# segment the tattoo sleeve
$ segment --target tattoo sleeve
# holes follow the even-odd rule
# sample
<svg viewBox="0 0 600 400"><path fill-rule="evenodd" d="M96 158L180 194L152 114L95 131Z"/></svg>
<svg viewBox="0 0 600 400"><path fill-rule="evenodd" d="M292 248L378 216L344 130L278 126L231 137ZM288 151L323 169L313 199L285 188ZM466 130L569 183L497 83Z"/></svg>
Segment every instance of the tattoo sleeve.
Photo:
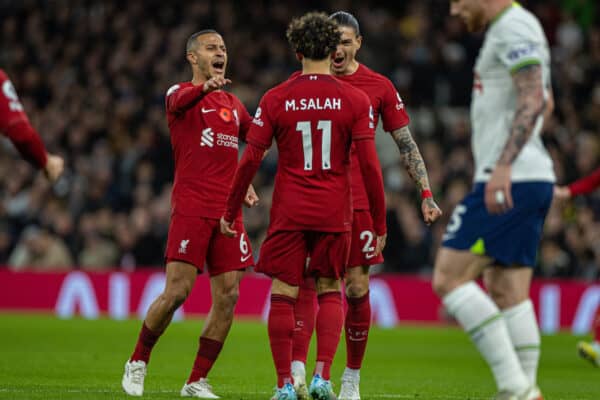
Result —
<svg viewBox="0 0 600 400"><path fill-rule="evenodd" d="M517 94L517 100L516 109L509 138L504 148L498 161L499 165L510 165L517 157L520 152L531 136L538 117L544 114L546 103L544 98L542 76L542 70L540 65L531 65L518 70L513 76L513 82L515 86Z"/></svg>
<svg viewBox="0 0 600 400"><path fill-rule="evenodd" d="M422 190L430 189L427 172L424 161L407 125L406 126L393 131L391 134L399 149L402 161L407 171L421 192Z"/></svg>

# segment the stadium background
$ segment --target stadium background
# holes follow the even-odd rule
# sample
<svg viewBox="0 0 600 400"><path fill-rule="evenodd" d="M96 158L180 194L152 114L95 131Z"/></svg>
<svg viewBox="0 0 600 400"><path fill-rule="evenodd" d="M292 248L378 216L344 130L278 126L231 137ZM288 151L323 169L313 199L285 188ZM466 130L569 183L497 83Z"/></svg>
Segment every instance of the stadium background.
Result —
<svg viewBox="0 0 600 400"><path fill-rule="evenodd" d="M118 1L0 1L1 31L0 65L8 72L35 126L51 151L64 155L68 166L66 175L53 189L23 161L11 155L10 145L3 146L0 164L0 262L12 268L61 269L78 268L92 270L161 266L169 218L169 199L173 167L163 104L165 91L173 83L191 78L184 56L184 41L194 31L212 26L223 34L230 54L227 75L234 81L230 88L253 113L260 97L267 89L287 78L298 66L283 36L289 19L308 10L350 10L359 18L365 41L358 58L373 69L390 77L398 89L412 118L411 129L423 153L437 200L445 213L444 219L428 230L420 220L418 200L413 183L398 162L397 149L385 134L378 135L387 192L389 237L384 268L387 272L428 274L445 225L454 205L469 190L472 174L468 115L473 63L482 37L468 35L459 20L448 18L448 1L403 1L391 7L382 1L267 1L237 2L229 0L189 2L128 1L125 7ZM557 108L543 135L554 160L559 182L565 183L589 172L600 163L600 47L599 8L594 0L524 1L541 19L552 49L554 90ZM545 277L576 277L590 280L597 277L600 264L600 193L562 206L554 206L548 217L536 274ZM262 206L247 213L247 226L256 255L267 225L276 153L272 152L264 163L256 183Z"/></svg>
<svg viewBox="0 0 600 400"><path fill-rule="evenodd" d="M468 112L474 60L482 37L469 35L459 21L448 17L448 1L404 1L392 7L385 1L211 1L189 2L127 1L125 7L118 1L4 1L0 1L0 66L8 72L33 123L51 151L66 157L67 174L53 187L16 155L8 141L2 143L0 166L0 263L13 270L132 270L161 266L171 207L169 202L173 164L163 105L165 91L171 84L191 78L184 54L184 42L192 32L212 26L223 34L230 54L227 75L234 81L230 88L253 114L260 97L267 89L284 80L299 67L283 36L289 19L309 10L350 10L358 17L365 40L358 59L393 80L412 118L410 126L426 162L435 196L446 215L430 229L422 223L414 184L399 163L397 149L386 133L378 134L378 146L386 185L389 231L386 261L379 271L429 275L436 248L453 207L470 188L472 169ZM599 7L594 0L539 1L522 2L540 18L552 49L552 78L557 110L545 127L544 138L553 158L559 183L567 183L600 165L600 44ZM600 191L592 196L553 206L547 220L535 275L548 278L567 277L593 281L600 265ZM273 150L264 161L255 183L262 201L259 207L246 212L246 222L256 256L265 233L277 155Z"/></svg>
<svg viewBox="0 0 600 400"><path fill-rule="evenodd" d="M438 322L448 322L430 286L431 264L452 208L469 188L473 168L470 154L468 106L472 81L472 64L482 37L468 35L458 21L448 17L448 0L366 1L182 1L0 0L0 63L14 83L34 126L38 129L50 151L60 153L67 161L67 173L53 188L18 157L7 140L0 144L0 399L125 399L119 384L124 359L130 352L141 323L128 317L141 317L164 283L162 255L169 220L172 159L164 112L164 91L174 83L191 77L184 56L184 42L191 33L210 26L221 31L228 46L231 87L252 114L262 93L299 68L283 37L288 20L310 10L349 10L359 18L365 41L358 59L393 80L412 116L411 129L425 158L436 197L446 215L430 229L421 223L418 194L398 161L397 149L386 134L378 134L378 146L386 182L389 236L385 264L370 285L375 323L392 329L372 328L361 384L363 395L373 399L488 399L495 389L491 374L462 330ZM595 284L600 264L600 193L553 207L546 224L532 295L544 334L543 350L538 381L548 399L597 399L600 388L597 371L575 357L576 334L586 334L600 299L600 286ZM539 0L522 2L539 16L552 48L556 110L544 133L561 184L572 181L600 164L600 7L595 0ZM243 280L236 313L253 319L237 318L220 358L209 376L217 393L225 398L264 399L272 393L273 371L264 324L255 321L267 312L269 281L251 273ZM173 324L157 346L146 385L146 398L173 398L192 364L201 323L194 320ZM276 155L271 151L255 181L262 205L245 215L256 255L266 227ZM210 298L207 278L201 278L175 319L208 312ZM343 369L346 349L341 345L332 369L335 385ZM437 322L434 326L411 326L408 321Z"/></svg>

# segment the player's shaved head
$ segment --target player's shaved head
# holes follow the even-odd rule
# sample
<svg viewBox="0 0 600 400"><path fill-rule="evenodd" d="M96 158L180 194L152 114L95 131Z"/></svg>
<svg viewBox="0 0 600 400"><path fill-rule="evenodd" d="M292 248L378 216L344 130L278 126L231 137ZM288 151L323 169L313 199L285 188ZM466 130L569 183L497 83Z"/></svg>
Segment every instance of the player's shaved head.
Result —
<svg viewBox="0 0 600 400"><path fill-rule="evenodd" d="M350 13L343 11L339 11L330 15L329 18L336 21L339 26L345 26L353 28L357 36L360 36L360 29L359 24L356 18Z"/></svg>
<svg viewBox="0 0 600 400"><path fill-rule="evenodd" d="M198 38L203 35L210 34L215 34L220 35L216 30L212 29L206 29L199 31L192 34L188 39L186 43L186 52L188 52L192 50L196 47L197 43L197 38Z"/></svg>
<svg viewBox="0 0 600 400"><path fill-rule="evenodd" d="M299 18L293 19L289 25L287 30L286 35L291 46L296 53L302 54L305 58L313 60L322 60L330 56L336 49L341 40L341 36L337 22L331 19L324 13L310 12Z"/></svg>

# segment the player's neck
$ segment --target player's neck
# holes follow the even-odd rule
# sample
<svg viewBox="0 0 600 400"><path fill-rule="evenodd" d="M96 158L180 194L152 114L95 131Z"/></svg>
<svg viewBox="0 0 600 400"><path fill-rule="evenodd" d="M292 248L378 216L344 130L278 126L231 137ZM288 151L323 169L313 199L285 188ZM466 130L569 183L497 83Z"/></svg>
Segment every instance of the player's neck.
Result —
<svg viewBox="0 0 600 400"><path fill-rule="evenodd" d="M199 86L205 83L209 78L207 77L199 71L194 70L193 72L193 76L191 82L194 86Z"/></svg>
<svg viewBox="0 0 600 400"><path fill-rule="evenodd" d="M495 1L491 1L487 7L488 21L493 22L516 2L512 0L497 0Z"/></svg>
<svg viewBox="0 0 600 400"><path fill-rule="evenodd" d="M331 62L329 58L322 60L313 60L305 58L302 61L302 75L309 74L324 74L331 75L330 66Z"/></svg>
<svg viewBox="0 0 600 400"><path fill-rule="evenodd" d="M338 75L351 75L355 73L358 70L360 63L355 59L349 63L347 68L341 73Z"/></svg>

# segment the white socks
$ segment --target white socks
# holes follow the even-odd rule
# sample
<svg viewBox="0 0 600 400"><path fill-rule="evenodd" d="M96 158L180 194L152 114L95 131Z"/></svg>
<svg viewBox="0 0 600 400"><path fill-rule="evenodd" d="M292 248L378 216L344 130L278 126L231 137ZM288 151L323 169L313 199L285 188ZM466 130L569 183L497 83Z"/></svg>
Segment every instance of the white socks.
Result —
<svg viewBox="0 0 600 400"><path fill-rule="evenodd" d="M291 369L292 375L299 376L305 376L305 365L304 363L300 361L294 360L291 364Z"/></svg>
<svg viewBox="0 0 600 400"><path fill-rule="evenodd" d="M471 281L453 290L442 299L447 310L454 316L471 338L479 351L490 367L494 376L499 391L505 390L515 393L522 393L531 385L520 364L516 354L503 317L498 308L488 295L475 283Z"/></svg>
<svg viewBox="0 0 600 400"><path fill-rule="evenodd" d="M532 384L536 383L537 372L540 355L540 346L541 342L539 330L532 302L529 299L517 305L507 309L502 312L512 342L522 367Z"/></svg>
<svg viewBox="0 0 600 400"><path fill-rule="evenodd" d="M360 379L360 369L353 369L346 367L344 371L342 379L345 378L358 382Z"/></svg>

